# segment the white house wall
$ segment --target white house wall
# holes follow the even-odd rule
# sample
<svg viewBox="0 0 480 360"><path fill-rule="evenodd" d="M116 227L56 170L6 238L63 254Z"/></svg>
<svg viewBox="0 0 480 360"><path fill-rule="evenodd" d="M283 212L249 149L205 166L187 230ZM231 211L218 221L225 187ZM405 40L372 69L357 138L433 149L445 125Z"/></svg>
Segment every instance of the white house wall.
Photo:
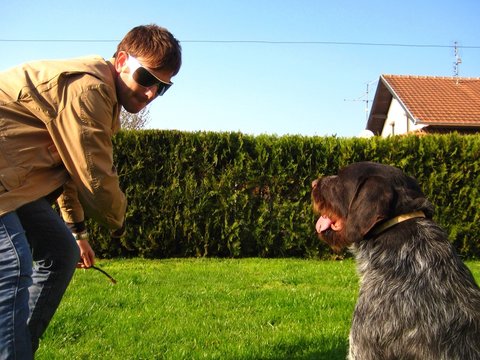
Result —
<svg viewBox="0 0 480 360"><path fill-rule="evenodd" d="M382 130L381 137L387 137L393 135L397 135L419 130L425 126L423 125L415 125L413 120L408 117L404 109L396 99L392 99L386 119Z"/></svg>

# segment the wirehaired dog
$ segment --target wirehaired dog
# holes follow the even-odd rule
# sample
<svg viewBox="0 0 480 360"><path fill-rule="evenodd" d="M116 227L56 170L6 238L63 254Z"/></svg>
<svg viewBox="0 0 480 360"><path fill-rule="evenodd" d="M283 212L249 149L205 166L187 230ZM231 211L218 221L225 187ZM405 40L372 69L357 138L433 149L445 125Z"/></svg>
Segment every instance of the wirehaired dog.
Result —
<svg viewBox="0 0 480 360"><path fill-rule="evenodd" d="M348 246L355 257L360 278L360 289L352 320L349 341L349 359L372 360L394 359L443 360L480 360L480 290L468 268L460 260L443 230L432 220L433 206L425 197L416 180L394 167L371 162L360 162L348 166L339 171L338 175L323 177L312 182L312 199L314 211L321 216L316 223L316 230L320 238L337 251Z"/></svg>

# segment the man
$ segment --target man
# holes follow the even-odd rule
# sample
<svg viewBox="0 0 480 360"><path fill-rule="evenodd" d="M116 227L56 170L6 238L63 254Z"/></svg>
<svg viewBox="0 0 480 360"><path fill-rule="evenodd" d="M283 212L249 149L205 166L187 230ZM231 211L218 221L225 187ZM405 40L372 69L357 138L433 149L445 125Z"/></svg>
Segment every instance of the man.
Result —
<svg viewBox="0 0 480 360"><path fill-rule="evenodd" d="M120 129L119 114L121 106L128 112L137 113L172 86L171 78L178 73L181 65L181 48L176 38L167 30L156 25L133 27L119 44L113 58L107 61L97 56L58 61L39 61L24 64L0 73L0 359L32 359L40 338L56 310L78 263L85 268L94 265L94 253L89 244L84 222L84 213L110 229L117 235L123 233L125 221L126 199L119 186L119 180L113 163L112 136ZM57 198L61 211L61 218L50 206Z"/></svg>

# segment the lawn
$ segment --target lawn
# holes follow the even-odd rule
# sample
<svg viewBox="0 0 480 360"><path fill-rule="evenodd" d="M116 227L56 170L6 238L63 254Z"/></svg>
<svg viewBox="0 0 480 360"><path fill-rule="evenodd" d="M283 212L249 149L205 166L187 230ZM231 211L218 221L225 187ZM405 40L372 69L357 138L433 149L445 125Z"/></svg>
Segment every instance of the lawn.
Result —
<svg viewBox="0 0 480 360"><path fill-rule="evenodd" d="M54 318L41 342L36 360L69 359L301 359L346 359L349 325L358 289L358 282L353 261L323 261L292 259L236 259L102 260L97 264L118 280L115 286L105 276L94 270L78 270ZM480 281L480 262L469 262L468 265Z"/></svg>

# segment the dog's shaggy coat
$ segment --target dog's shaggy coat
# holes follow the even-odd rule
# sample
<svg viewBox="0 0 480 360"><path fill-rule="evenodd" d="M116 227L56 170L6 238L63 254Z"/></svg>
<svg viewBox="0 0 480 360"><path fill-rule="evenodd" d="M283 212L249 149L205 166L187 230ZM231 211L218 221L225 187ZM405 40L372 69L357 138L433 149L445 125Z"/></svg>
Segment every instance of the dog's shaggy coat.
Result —
<svg viewBox="0 0 480 360"><path fill-rule="evenodd" d="M316 226L319 236L336 251L349 246L355 257L361 281L359 295L353 317L350 334L349 356L351 360L413 359L424 360L480 360L480 290L469 270L457 256L444 231L432 220L433 206L425 197L415 179L406 175L399 168L370 162L362 162L347 166L335 176L323 177L313 182L312 199L315 212L321 215Z"/></svg>

